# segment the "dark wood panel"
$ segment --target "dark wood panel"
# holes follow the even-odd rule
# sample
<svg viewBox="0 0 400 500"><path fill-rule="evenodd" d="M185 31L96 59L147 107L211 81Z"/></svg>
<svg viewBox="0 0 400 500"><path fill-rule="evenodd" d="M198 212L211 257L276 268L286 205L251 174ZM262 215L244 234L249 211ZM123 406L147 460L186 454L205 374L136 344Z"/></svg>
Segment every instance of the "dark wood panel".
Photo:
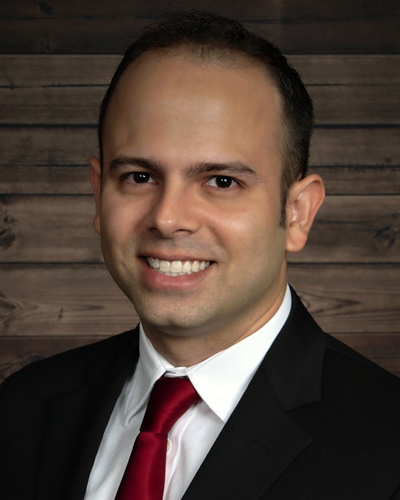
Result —
<svg viewBox="0 0 400 500"><path fill-rule="evenodd" d="M99 238L93 227L92 222L95 211L94 200L91 196L53 197L36 196L24 197L4 197L0 203L0 256L3 262L102 262Z"/></svg>
<svg viewBox="0 0 400 500"><path fill-rule="evenodd" d="M364 85L344 86L340 85L332 86L319 86L312 86L308 88L310 95L314 102L315 108L315 125L400 125L400 85L384 86L372 86Z"/></svg>
<svg viewBox="0 0 400 500"><path fill-rule="evenodd" d="M0 193L5 194L91 194L91 188L89 180L88 166L58 166L2 165L0 179ZM394 195L400 194L400 166L353 167L339 166L328 166L326 167L314 167L311 171L319 174L323 177L327 192L332 195Z"/></svg>
<svg viewBox="0 0 400 500"><path fill-rule="evenodd" d="M209 0L152 0L148 2L130 2L126 0L94 2L86 0L85 2L54 0L50 3L22 1L12 3L3 1L0 28L0 51L8 53L121 53L144 26L159 16L161 11L171 9L206 9L237 18L256 31L270 38L288 53L374 53L397 52L399 44L398 20L399 16L398 3L394 0L378 2L372 0L348 2L341 0L325 2L285 0L266 3L261 0L255 0L244 2L236 0L213 2Z"/></svg>
<svg viewBox="0 0 400 500"><path fill-rule="evenodd" d="M63 86L45 87L0 88L1 115L0 120L0 125L89 125L93 126L97 125L100 103L106 91L106 86ZM383 116L385 112L382 106L377 112Z"/></svg>
<svg viewBox="0 0 400 500"><path fill-rule="evenodd" d="M329 166L327 167L315 167L309 171L322 175L327 193L333 195L348 195L352 194L363 195L373 194L378 195L396 195L400 193L400 167L393 166L361 167L354 166L352 167Z"/></svg>
<svg viewBox="0 0 400 500"><path fill-rule="evenodd" d="M1 107L0 124L95 125L97 121L99 104L119 57L81 56L0 56L0 97ZM293 63L304 73L304 79L315 102L317 124L342 124L349 125L400 124L400 56L394 56L308 56L292 56Z"/></svg>
<svg viewBox="0 0 400 500"><path fill-rule="evenodd" d="M29 166L46 165L87 165L89 157L93 155L97 155L97 128L79 127L12 127L1 130L3 150L0 159L0 165L25 165Z"/></svg>
<svg viewBox="0 0 400 500"><path fill-rule="evenodd" d="M87 335L98 336L111 335L128 329L137 324L137 316L130 302L125 297L110 277L104 265L90 266L52 266L48 265L38 266L9 266L1 265L0 270L0 336L44 336L48 335L59 336L78 336Z"/></svg>
<svg viewBox="0 0 400 500"><path fill-rule="evenodd" d="M236 17L261 20L271 18L305 19L312 17L318 19L365 19L388 18L398 15L398 3L394 0L386 0L378 4L372 0L354 0L350 3L345 0L336 0L332 3L319 3L312 0L304 0L300 3L296 0L281 0L277 2L267 3L263 0L247 0L245 4L240 0L196 0L149 0L145 2L133 2L129 0L115 0L111 3L107 0L71 0L67 2L60 0L54 0L50 3L35 3L28 0L18 0L18 2L4 2L1 9L2 17L7 20L18 19L47 19L51 17L68 18L72 20L83 17L89 17L109 19L113 16L151 18L159 16L161 11L172 9L198 9L216 11Z"/></svg>
<svg viewBox="0 0 400 500"><path fill-rule="evenodd" d="M92 191L89 179L89 170L88 166L49 166L19 165L1 165L0 186L0 193L7 194L91 194ZM390 169L384 174L385 177L394 175L400 178L400 167L397 174L396 170ZM370 179L370 185L373 187L376 175ZM391 189L391 183L389 182L384 190Z"/></svg>
<svg viewBox="0 0 400 500"><path fill-rule="evenodd" d="M86 164L89 157L97 154L97 140L95 128L81 127L64 127L13 127L1 129L3 148L0 159L0 165L25 165L29 166L46 165L50 166L59 165L81 165ZM400 166L400 128L316 128L312 142L310 162L311 166Z"/></svg>
<svg viewBox="0 0 400 500"><path fill-rule="evenodd" d="M106 0L70 0L66 3L62 0L52 0L51 4L37 4L28 0L21 0L17 2L4 4L1 10L3 18L8 20L21 19L42 19L57 18L75 20L84 17L110 19L114 17L121 18L135 18L150 19L158 17L161 11L167 11L171 9L182 9L223 10L225 15L240 16L245 13L250 17L259 18L265 16L265 2L261 0L247 0L245 6L241 0L225 0L221 2L213 0L149 0L145 2L132 2L132 0L115 0L111 3ZM289 10L293 1L284 0L278 3L272 3L268 8L270 15L277 18L280 14L284 5ZM310 9L306 2L305 9ZM367 0L367 5L372 1Z"/></svg>
<svg viewBox="0 0 400 500"><path fill-rule="evenodd" d="M94 213L94 199L90 196L4 196L0 202L0 257L3 262L36 262L40 263L75 262L97 263L102 262L99 239L92 226L92 220ZM308 243L304 251L290 255L291 262L346 263L400 263L400 195L387 197L379 196L328 196L317 218Z"/></svg>
<svg viewBox="0 0 400 500"><path fill-rule="evenodd" d="M0 55L0 87L8 87L12 88L25 87L80 86L84 85L99 86L107 86L122 56L116 55L19 55ZM293 55L288 58L289 62L301 73L303 81L308 85L398 85L400 81L400 55L311 55Z"/></svg>
<svg viewBox="0 0 400 500"><path fill-rule="evenodd" d="M129 0L116 0L111 3L107 0L71 0L67 2L60 0L52 0L51 4L41 3L35 3L28 0L20 0L16 2L4 2L1 9L2 17L7 20L18 19L47 19L51 16L61 18L76 19L82 17L109 18L113 16L151 18L159 16L161 10L178 9L198 9L216 11L235 17L252 18L262 20L269 17L273 18L304 19L312 17L319 19L363 19L388 18L398 15L398 3L394 0L386 0L378 4L372 0L354 0L350 3L345 0L337 0L333 3L317 3L312 0L304 0L300 3L296 0L283 0L276 2L267 3L263 0L247 0L245 4L240 0L225 0L221 1L209 0L149 0L145 2L133 2Z"/></svg>
<svg viewBox="0 0 400 500"><path fill-rule="evenodd" d="M332 165L357 166L400 165L400 129L395 128L393 129L378 128L364 129L351 128L347 129L331 129L317 128L314 132L311 145L310 162L310 166L325 166Z"/></svg>
<svg viewBox="0 0 400 500"><path fill-rule="evenodd" d="M1 106L0 125L97 125L99 105L105 93L106 86L86 86L18 87L12 87L0 88L0 98ZM315 105L315 125L400 125L400 85L383 86L363 84L364 85L315 85L308 88Z"/></svg>
<svg viewBox="0 0 400 500"><path fill-rule="evenodd" d="M108 86L114 72L122 57L121 55L32 55L17 54L19 55L0 55L0 86L13 88L28 87L79 86L87 85L96 86ZM397 64L398 56L374 56L378 62L383 57L382 62L378 64L382 71L387 72L382 84L388 79L392 80L390 67ZM367 58L361 56L360 68L365 65L370 66L367 62L362 61ZM307 68L307 60L301 58L302 64ZM332 64L338 69L334 62L327 65L327 72ZM382 83L373 80L372 84ZM397 79L391 83L397 83Z"/></svg>
<svg viewBox="0 0 400 500"><path fill-rule="evenodd" d="M12 373L28 364L61 352L88 344L98 340L98 337L36 337L14 338L0 338L0 382ZM334 336L389 371L400 376L400 335L396 334L338 334Z"/></svg>
<svg viewBox="0 0 400 500"><path fill-rule="evenodd" d="M393 196L389 197L379 196L364 197L360 196L328 196L321 208L311 232L305 249L301 252L290 256L291 261L315 263L326 262L361 262L365 263L374 262L395 262L400 263L400 196Z"/></svg>
<svg viewBox="0 0 400 500"><path fill-rule="evenodd" d="M302 20L284 20L278 25L272 22L257 22L245 23L247 27L278 45L284 54L398 54L398 18L367 20L361 18L337 20L327 19L316 19L311 18Z"/></svg>
<svg viewBox="0 0 400 500"><path fill-rule="evenodd" d="M137 318L131 305L115 285L102 265L81 266L53 265L4 265L0 266L0 336L79 336L86 335L101 336L113 334L130 328L136 323ZM400 318L400 265L309 265L297 264L290 266L289 277L310 311L325 330L332 333L392 333L398 331Z"/></svg>
<svg viewBox="0 0 400 500"><path fill-rule="evenodd" d="M400 281L400 265L308 265L296 264L289 266L289 282L293 285L312 314L325 331L333 333L349 333L398 332L400 321L400 290L398 285Z"/></svg>
<svg viewBox="0 0 400 500"><path fill-rule="evenodd" d="M342 54L338 55L321 55L310 54L306 55L296 55L288 56L289 61L300 73L303 81L308 85L360 85L364 83L371 85L393 85L399 83L400 73L399 69L400 59L400 55L346 55Z"/></svg>

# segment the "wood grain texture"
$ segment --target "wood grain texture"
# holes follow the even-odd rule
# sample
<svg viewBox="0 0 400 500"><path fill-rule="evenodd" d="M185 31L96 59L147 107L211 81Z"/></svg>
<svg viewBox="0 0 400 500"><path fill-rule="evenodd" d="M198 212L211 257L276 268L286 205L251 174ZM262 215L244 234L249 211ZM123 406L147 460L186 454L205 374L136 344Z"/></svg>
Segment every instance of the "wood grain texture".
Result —
<svg viewBox="0 0 400 500"><path fill-rule="evenodd" d="M279 2L266 3L262 0L248 0L245 4L240 0L227 0L220 2L213 0L201 0L200 2L192 0L149 0L145 2L133 2L129 0L116 0L111 3L106 0L87 0L83 2L76 0L65 2L61 0L53 0L47 4L43 2L35 3L28 0L21 0L13 3L7 2L2 5L2 14L4 19L11 20L15 18L22 19L48 19L52 16L57 16L62 19L67 17L73 20L83 17L103 18L107 19L127 17L151 18L160 16L160 12L171 9L197 9L217 11L235 18L264 20L268 13L271 18L307 19L311 18L320 19L369 19L374 20L377 16L381 18L392 17L398 13L398 4L390 0L377 4L372 0L354 0L350 3L343 0L337 0L333 3L319 4L309 0L303 1L299 9L299 2L295 0L283 0Z"/></svg>
<svg viewBox="0 0 400 500"><path fill-rule="evenodd" d="M0 125L87 125L95 126L97 122L99 105L107 87L108 83L120 57L80 56L25 56L21 57L2 55L0 59L0 100L1 104ZM400 56L297 56L293 56L290 61L302 74L315 105L316 125L400 125Z"/></svg>
<svg viewBox="0 0 400 500"><path fill-rule="evenodd" d="M98 235L94 231L92 222L95 211L94 200L93 196L39 196L11 196L0 201L0 256L3 262L85 262L89 263L102 262L101 252Z"/></svg>
<svg viewBox="0 0 400 500"><path fill-rule="evenodd" d="M325 187L328 194L337 195L373 195L398 195L400 192L400 166L394 166L383 165L374 167L352 166L338 166L316 167L312 168L310 172L318 173L324 181Z"/></svg>
<svg viewBox="0 0 400 500"><path fill-rule="evenodd" d="M137 316L131 304L123 295L111 278L104 265L72 265L12 266L1 265L0 270L0 336L49 336L109 335L128 329L137 324Z"/></svg>
<svg viewBox="0 0 400 500"><path fill-rule="evenodd" d="M400 290L398 285L400 281L400 266L387 264L383 265L343 265L296 264L289 266L289 281L298 292L305 305L324 330L331 333L341 333L398 332L400 317Z"/></svg>
<svg viewBox="0 0 400 500"><path fill-rule="evenodd" d="M146 2L131 2L127 0L118 0L114 2L88 0L84 2L56 0L34 3L27 0L16 2L2 2L0 29L0 50L4 53L121 53L147 24L158 18L162 10L179 9L196 9L209 10L236 18L251 29L272 40L287 53L394 53L398 51L399 41L398 21L399 17L398 3L394 0L379 1L367 0L325 2L305 1L300 4L294 0L282 0L278 2L226 0L215 1L207 0L150 0Z"/></svg>
<svg viewBox="0 0 400 500"><path fill-rule="evenodd" d="M290 261L298 262L365 263L400 263L400 196L328 196L318 214L304 251L290 256Z"/></svg>
<svg viewBox="0 0 400 500"><path fill-rule="evenodd" d="M100 265L14 265L1 264L0 269L0 336L57 336L108 335L129 329L137 323L137 317L129 301L125 298L112 280L104 266ZM397 332L400 318L400 290L398 285L400 278L400 268L399 264L372 265L292 264L289 270L289 279L313 315L325 330L332 333L392 333Z"/></svg>
<svg viewBox="0 0 400 500"><path fill-rule="evenodd" d="M1 172L0 181L0 191L3 195L12 194L32 194L36 195L51 194L79 195L92 193L89 177L88 161L86 165L82 166L68 165L58 166L14 165L16 164L4 165L0 165ZM375 176L369 176L371 188L375 183ZM392 190L393 185L391 182L386 184L384 193L387 189ZM389 169L388 176L384 175L384 179L392 176L392 169ZM394 174L400 181L400 167L398 174L394 170Z"/></svg>
<svg viewBox="0 0 400 500"><path fill-rule="evenodd" d="M23 263L28 262L47 263L74 262L98 263L102 261L99 239L92 226L92 220L95 212L93 196L3 196L0 200L0 257L3 262ZM291 262L340 263L400 263L400 194L396 196L328 196L318 216L311 233L309 243L303 251L290 256Z"/></svg>
<svg viewBox="0 0 400 500"><path fill-rule="evenodd" d="M23 87L90 86L104 86L108 85L117 66L122 59L122 55L92 54L71 55L73 54L54 55L0 54L0 87L18 88ZM293 67L300 72L302 79L306 85L381 85L386 86L399 84L400 77L399 70L400 54L363 55L345 54L335 55L323 54L325 55L310 54L306 55L288 55L288 60Z"/></svg>

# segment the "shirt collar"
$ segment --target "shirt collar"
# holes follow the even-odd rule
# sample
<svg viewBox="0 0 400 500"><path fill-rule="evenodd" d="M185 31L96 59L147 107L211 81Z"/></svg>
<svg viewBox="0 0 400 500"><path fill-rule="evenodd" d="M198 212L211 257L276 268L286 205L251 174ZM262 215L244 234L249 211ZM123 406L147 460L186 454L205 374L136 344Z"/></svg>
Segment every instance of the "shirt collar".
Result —
<svg viewBox="0 0 400 500"><path fill-rule="evenodd" d="M141 324L139 346L140 356L133 378L128 382L129 387L125 394L123 405L124 411L124 422L127 426L129 421L143 406L147 401L155 381L165 373L169 376L187 376L190 380L201 398L218 417L225 423L233 411L273 342L286 321L291 308L291 294L288 285L285 296L280 307L274 316L256 332L234 345L191 367L174 367L156 351L146 336Z"/></svg>

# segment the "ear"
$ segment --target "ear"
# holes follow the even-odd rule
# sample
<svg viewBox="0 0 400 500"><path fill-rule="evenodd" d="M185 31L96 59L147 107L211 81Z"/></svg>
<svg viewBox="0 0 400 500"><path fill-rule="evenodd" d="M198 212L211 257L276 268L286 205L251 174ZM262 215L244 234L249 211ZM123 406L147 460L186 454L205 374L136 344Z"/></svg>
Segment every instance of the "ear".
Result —
<svg viewBox="0 0 400 500"><path fill-rule="evenodd" d="M90 179L94 195L95 200L96 212L94 219L94 227L97 233L100 235L100 208L101 186L101 166L100 162L98 158L93 157L89 159L90 169Z"/></svg>
<svg viewBox="0 0 400 500"><path fill-rule="evenodd" d="M289 252L298 252L303 248L306 242L315 217L325 197L325 191L323 182L320 176L313 174L295 183L290 190L288 194L286 209L287 221L287 227L286 250Z"/></svg>

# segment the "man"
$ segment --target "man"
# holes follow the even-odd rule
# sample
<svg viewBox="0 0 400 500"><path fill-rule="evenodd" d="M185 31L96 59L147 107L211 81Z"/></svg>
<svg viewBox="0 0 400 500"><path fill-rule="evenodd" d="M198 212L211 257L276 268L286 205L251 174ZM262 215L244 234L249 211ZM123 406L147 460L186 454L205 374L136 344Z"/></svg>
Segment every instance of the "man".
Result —
<svg viewBox="0 0 400 500"><path fill-rule="evenodd" d="M168 499L379 499L400 498L400 381L319 330L287 282L286 253L301 251L325 193L319 175L305 176L312 123L312 104L298 76L275 47L243 29L238 23L206 13L180 13L147 30L127 52L103 101L99 123L100 159L91 158L90 169L97 210L94 225L101 238L104 259L114 279L133 304L140 318L140 329L34 364L11 377L4 385L0 408L2 491L5 499L115 499L127 477L133 444L138 434L153 386L161 376L188 378L201 398L178 419L170 432L161 497Z"/></svg>

